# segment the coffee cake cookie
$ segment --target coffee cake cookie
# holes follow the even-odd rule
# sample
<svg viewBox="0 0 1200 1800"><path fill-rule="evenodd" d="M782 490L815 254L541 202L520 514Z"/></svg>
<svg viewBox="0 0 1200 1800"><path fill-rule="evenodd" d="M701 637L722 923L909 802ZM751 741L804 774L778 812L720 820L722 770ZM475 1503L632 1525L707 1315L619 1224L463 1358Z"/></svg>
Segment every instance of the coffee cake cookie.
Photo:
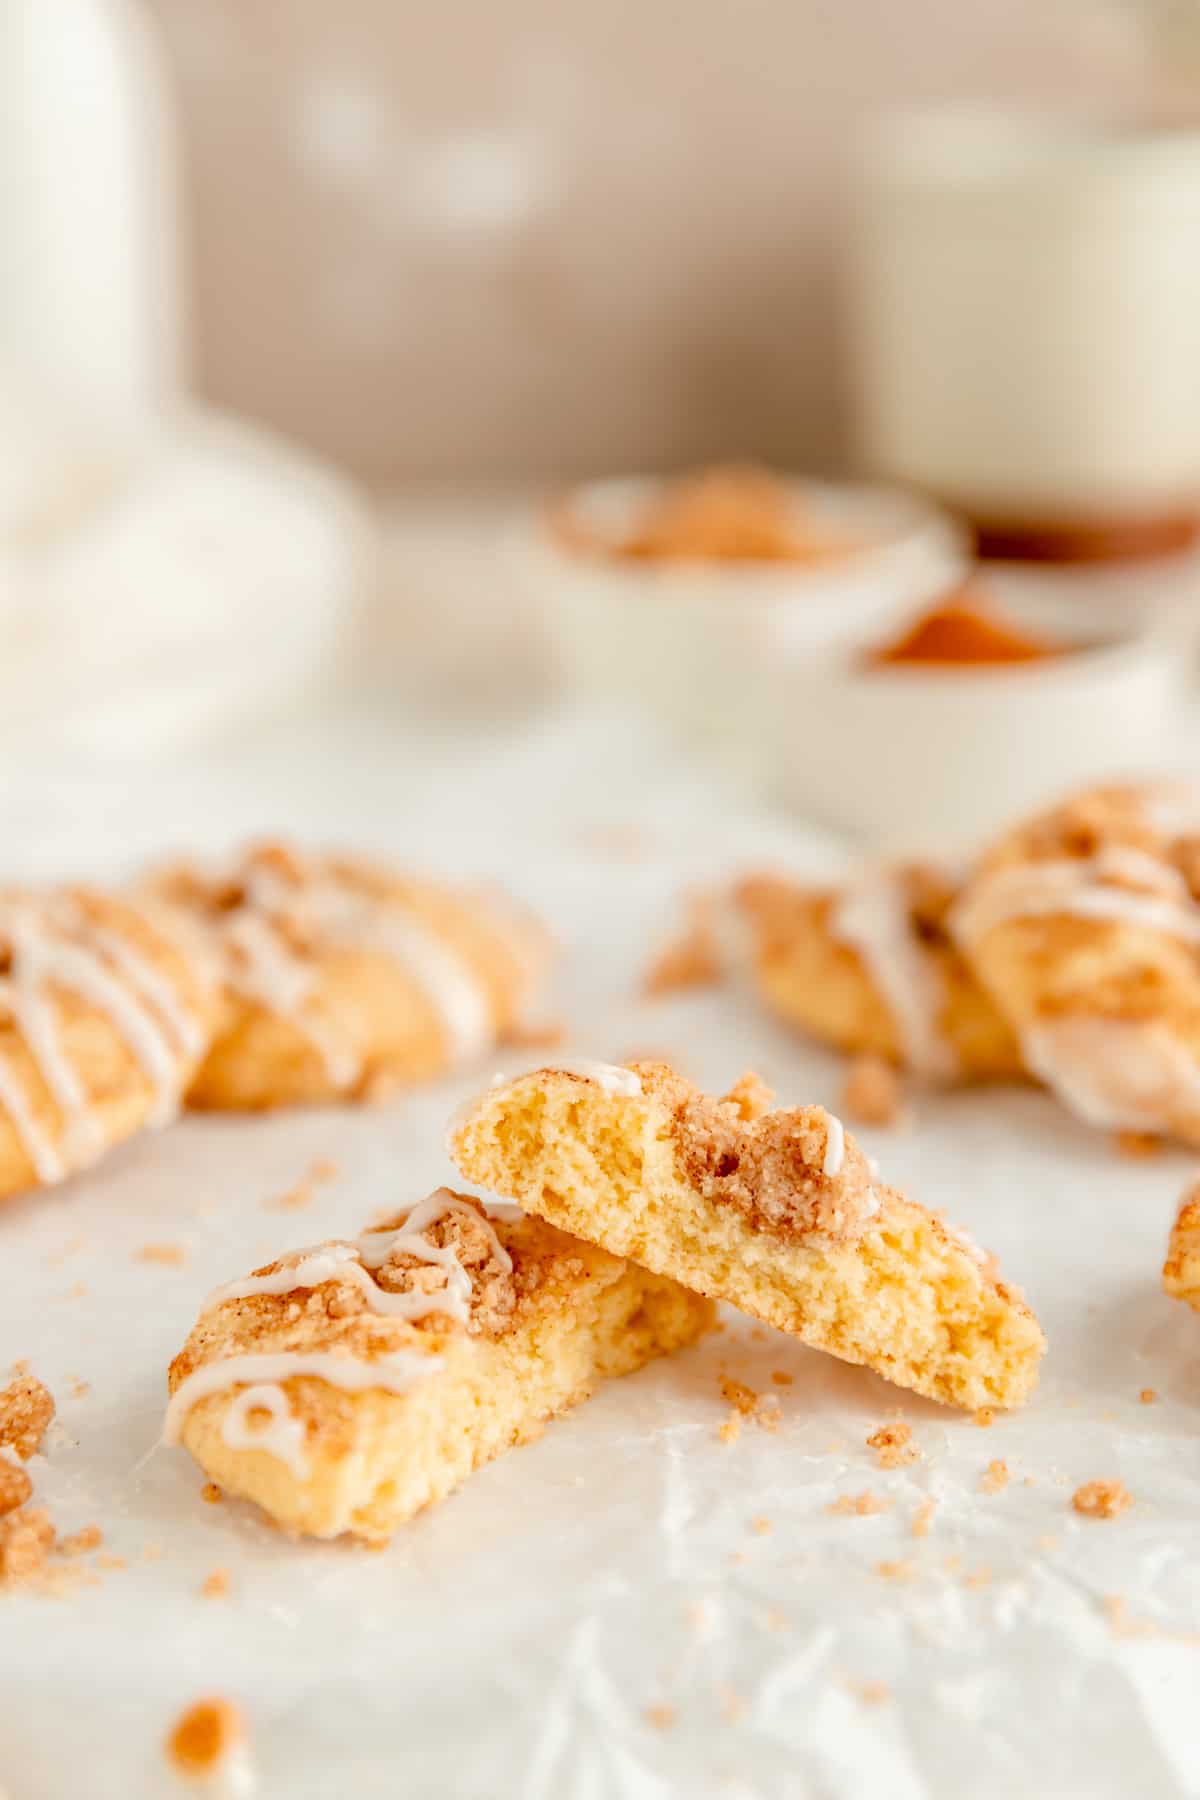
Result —
<svg viewBox="0 0 1200 1800"><path fill-rule="evenodd" d="M818 1106L769 1112L770 1092L749 1076L720 1101L701 1093L663 1064L639 1063L626 1067L574 1063L539 1070L494 1087L463 1111L451 1127L447 1149L464 1175L555 1224L704 1294L725 1300L810 1344L939 1401L968 1408L1019 1405L1033 1386L1044 1342L1034 1315L966 1236L881 1182L840 1122Z"/></svg>
<svg viewBox="0 0 1200 1800"><path fill-rule="evenodd" d="M210 1042L218 1011L218 991L211 962L186 920L160 906L136 902L88 887L0 892L0 1199L62 1179L95 1163L110 1149L144 1127L160 1126L172 1118Z"/></svg>
<svg viewBox="0 0 1200 1800"><path fill-rule="evenodd" d="M1074 797L1010 832L982 858L950 915L951 932L1017 1036L1025 1063L1077 1116L1106 1129L1169 1133L1200 1144L1200 795L1180 784L1144 783L1097 788Z"/></svg>
<svg viewBox="0 0 1200 1800"><path fill-rule="evenodd" d="M693 1342L713 1321L710 1301L526 1216L442 1190L354 1240L330 1242L291 1254L210 1295L198 1323L170 1370L166 1441L183 1443L212 1480L228 1492L254 1500L289 1533L384 1540L422 1507L445 1496L479 1465L538 1435L546 1422L584 1399L600 1380L633 1372L655 1357Z"/></svg>
<svg viewBox="0 0 1200 1800"><path fill-rule="evenodd" d="M438 1075L486 1051L517 1019L549 961L549 938L533 917L496 889L452 889L406 877L362 860L334 855L305 855L281 845L259 843L219 870L180 864L153 877L152 890L192 915L211 940L223 973L225 1004L221 1027L188 1093L189 1105L210 1109L254 1109L376 1096L392 1087Z"/></svg>
<svg viewBox="0 0 1200 1800"><path fill-rule="evenodd" d="M772 1010L807 1033L848 1053L877 1055L925 1079L941 1083L1022 1077L1023 1067L1015 1034L975 978L945 924L958 890L953 879L941 870L924 862L871 866L839 886L810 886L782 876L766 875L745 878L734 891L734 904L749 927L753 967L760 991Z"/></svg>

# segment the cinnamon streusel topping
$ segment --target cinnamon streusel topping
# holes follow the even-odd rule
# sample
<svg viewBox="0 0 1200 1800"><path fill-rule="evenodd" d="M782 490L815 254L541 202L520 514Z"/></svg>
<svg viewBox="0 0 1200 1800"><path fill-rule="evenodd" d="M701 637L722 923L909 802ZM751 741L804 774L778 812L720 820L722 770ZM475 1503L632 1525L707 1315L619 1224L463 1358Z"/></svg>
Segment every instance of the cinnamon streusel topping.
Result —
<svg viewBox="0 0 1200 1800"><path fill-rule="evenodd" d="M859 1237L880 1208L867 1160L835 1119L820 1106L769 1112L771 1093L755 1075L745 1075L728 1095L718 1101L691 1087L664 1064L635 1064L644 1092L669 1106L679 1172L709 1200L738 1209L752 1226L787 1239L811 1238L847 1242Z"/></svg>

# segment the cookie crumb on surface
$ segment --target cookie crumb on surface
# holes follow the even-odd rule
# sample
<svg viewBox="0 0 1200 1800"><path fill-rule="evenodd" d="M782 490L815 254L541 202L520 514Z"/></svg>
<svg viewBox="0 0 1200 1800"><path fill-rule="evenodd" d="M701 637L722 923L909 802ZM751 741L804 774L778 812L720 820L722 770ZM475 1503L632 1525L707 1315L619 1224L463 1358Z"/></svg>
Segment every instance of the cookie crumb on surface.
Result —
<svg viewBox="0 0 1200 1800"><path fill-rule="evenodd" d="M751 1521L751 1529L757 1535L767 1535L773 1530L773 1523L770 1517L765 1515L757 1515Z"/></svg>
<svg viewBox="0 0 1200 1800"><path fill-rule="evenodd" d="M1161 1153L1164 1147L1162 1138L1155 1133L1133 1130L1122 1130L1114 1134L1114 1144L1119 1154L1127 1158L1136 1159L1143 1159L1155 1156Z"/></svg>
<svg viewBox="0 0 1200 1800"><path fill-rule="evenodd" d="M721 1684L717 1690L722 1721L728 1724L737 1723L744 1715L746 1708L745 1698L729 1684Z"/></svg>
<svg viewBox="0 0 1200 1800"><path fill-rule="evenodd" d="M668 1704L661 1703L648 1707L645 1711L644 1717L648 1725L657 1730L666 1731L672 1728L676 1722L676 1713L674 1708Z"/></svg>
<svg viewBox="0 0 1200 1800"><path fill-rule="evenodd" d="M55 1545L56 1533L48 1513L43 1508L24 1508L9 1513L0 1519L0 1585L13 1585L32 1580L42 1574Z"/></svg>
<svg viewBox="0 0 1200 1800"><path fill-rule="evenodd" d="M856 1123L884 1127L896 1125L903 1116L903 1091L898 1073L887 1061L875 1055L863 1054L854 1058L847 1070L837 1110Z"/></svg>
<svg viewBox="0 0 1200 1800"><path fill-rule="evenodd" d="M80 1377L72 1377L70 1381L70 1391L73 1398L78 1399L83 1399L89 1396L92 1391L90 1382Z"/></svg>
<svg viewBox="0 0 1200 1800"><path fill-rule="evenodd" d="M863 1680L847 1677L844 1684L848 1691L864 1705L873 1706L883 1704L891 1698L891 1690L887 1683L877 1680Z"/></svg>
<svg viewBox="0 0 1200 1800"><path fill-rule="evenodd" d="M794 1375L784 1370L778 1369L771 1372L771 1379L774 1384L781 1386L790 1386L794 1384Z"/></svg>
<svg viewBox="0 0 1200 1800"><path fill-rule="evenodd" d="M201 1499L207 1504L219 1504L223 1499L223 1491L214 1482L206 1482L201 1489Z"/></svg>
<svg viewBox="0 0 1200 1800"><path fill-rule="evenodd" d="M901 1559L882 1561L876 1565L876 1572L882 1579L898 1582L905 1582L912 1578L914 1571L914 1566L911 1560Z"/></svg>
<svg viewBox="0 0 1200 1800"><path fill-rule="evenodd" d="M976 1410L972 1417L973 1424L981 1428L990 1428L995 1422L995 1411L990 1407L984 1407Z"/></svg>
<svg viewBox="0 0 1200 1800"><path fill-rule="evenodd" d="M1139 1401L1145 1405L1150 1405L1156 1403L1159 1397L1156 1391L1152 1388L1147 1387L1142 1389L1139 1394Z"/></svg>
<svg viewBox="0 0 1200 1800"><path fill-rule="evenodd" d="M876 1495L868 1489L856 1495L841 1495L825 1509L829 1514L842 1516L871 1516L889 1510L891 1502Z"/></svg>
<svg viewBox="0 0 1200 1800"><path fill-rule="evenodd" d="M151 1242L141 1246L134 1254L134 1260L141 1262L163 1266L181 1266L186 1262L187 1256L186 1248L179 1243L163 1242Z"/></svg>
<svg viewBox="0 0 1200 1800"><path fill-rule="evenodd" d="M244 1740L244 1729L240 1713L233 1703L221 1697L201 1699L182 1714L168 1737L166 1751L168 1758L181 1773L194 1776L213 1773Z"/></svg>
<svg viewBox="0 0 1200 1800"><path fill-rule="evenodd" d="M226 1596L230 1592L231 1580L229 1569L222 1567L216 1567L207 1574L199 1590L202 1597L215 1598Z"/></svg>
<svg viewBox="0 0 1200 1800"><path fill-rule="evenodd" d="M1116 1516L1133 1504L1133 1497L1119 1480L1097 1479L1081 1485L1072 1496L1072 1505L1075 1511L1088 1517L1109 1519Z"/></svg>
<svg viewBox="0 0 1200 1800"><path fill-rule="evenodd" d="M61 1554L67 1557L73 1557L88 1553L98 1548L103 1543L103 1532L97 1524L91 1524L68 1536L59 1540L58 1547Z"/></svg>
<svg viewBox="0 0 1200 1800"><path fill-rule="evenodd" d="M912 1434L911 1427L902 1421L880 1426L866 1438L867 1446L877 1451L879 1466L885 1469L894 1469L909 1465L920 1459L919 1449L911 1442Z"/></svg>
<svg viewBox="0 0 1200 1800"><path fill-rule="evenodd" d="M291 1211L299 1210L311 1204L314 1195L306 1179L284 1192L270 1197L263 1203L265 1207L272 1210Z"/></svg>
<svg viewBox="0 0 1200 1800"><path fill-rule="evenodd" d="M734 1410L729 1415L720 1428L718 1434L719 1440L727 1446L737 1442L741 1434L742 1424L741 1416L738 1411Z"/></svg>
<svg viewBox="0 0 1200 1800"><path fill-rule="evenodd" d="M744 1416L748 1416L752 1414L758 1402L759 1394L744 1383L724 1374L719 1377L719 1390L721 1395L736 1411Z"/></svg>
<svg viewBox="0 0 1200 1800"><path fill-rule="evenodd" d="M24 1365L15 1379L0 1392L0 1446L14 1450L23 1460L27 1460L39 1450L44 1433L55 1415L55 1403L48 1389Z"/></svg>
<svg viewBox="0 0 1200 1800"><path fill-rule="evenodd" d="M1011 1478L1009 1469L1003 1459L993 1459L987 1466L980 1479L980 1487L983 1492L993 1494L1003 1491L1007 1486Z"/></svg>
<svg viewBox="0 0 1200 1800"><path fill-rule="evenodd" d="M911 1535L916 1538L922 1538L928 1535L937 1506L936 1500L929 1498L924 1501L913 1517L911 1528Z"/></svg>
<svg viewBox="0 0 1200 1800"><path fill-rule="evenodd" d="M683 928L654 956L642 977L641 990L643 997L652 999L676 992L718 985L724 978L725 970L717 922L719 896L710 891L689 895L685 900L686 918Z"/></svg>
<svg viewBox="0 0 1200 1800"><path fill-rule="evenodd" d="M32 1482L26 1470L18 1464L9 1461L7 1457L0 1457L0 1518L26 1504L32 1494Z"/></svg>

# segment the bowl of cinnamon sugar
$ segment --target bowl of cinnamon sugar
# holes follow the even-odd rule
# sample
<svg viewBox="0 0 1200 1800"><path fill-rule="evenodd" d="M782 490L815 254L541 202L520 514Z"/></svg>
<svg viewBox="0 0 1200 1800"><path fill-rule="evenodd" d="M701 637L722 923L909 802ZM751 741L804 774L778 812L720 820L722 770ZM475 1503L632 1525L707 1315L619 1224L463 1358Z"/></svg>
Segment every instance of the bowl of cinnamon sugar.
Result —
<svg viewBox="0 0 1200 1800"><path fill-rule="evenodd" d="M1178 626L1165 618L1139 628L1106 622L1070 603L1056 610L989 571L985 580L973 575L901 625L828 660L809 674L780 671L772 698L777 790L793 809L852 833L881 851L920 849L954 855L970 852L991 830L1075 784L1163 769L1179 759L1188 659Z"/></svg>
<svg viewBox="0 0 1200 1800"><path fill-rule="evenodd" d="M573 488L542 510L523 537L524 572L536 585L567 682L575 696L647 710L692 743L717 748L758 773L772 752L772 735L766 728L775 675L780 668L803 670L813 660L896 628L915 607L959 578L967 564L961 526L936 507L898 490L789 477L752 464L709 467L683 475L598 481Z"/></svg>

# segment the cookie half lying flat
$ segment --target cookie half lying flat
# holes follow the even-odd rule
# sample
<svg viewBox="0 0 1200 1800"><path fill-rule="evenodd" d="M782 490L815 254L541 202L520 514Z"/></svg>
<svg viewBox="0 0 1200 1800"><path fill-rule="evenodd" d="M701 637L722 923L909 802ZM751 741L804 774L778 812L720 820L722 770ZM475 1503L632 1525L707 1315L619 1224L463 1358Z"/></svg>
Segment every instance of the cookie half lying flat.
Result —
<svg viewBox="0 0 1200 1800"><path fill-rule="evenodd" d="M880 1056L928 1080L941 1083L1021 1078L1024 1070L1015 1034L977 980L948 933L945 920L958 892L955 882L933 865L908 863L872 866L839 886L808 886L785 876L763 875L746 878L734 889L734 904L749 928L754 975L767 1005L794 1026L844 1051Z"/></svg>
<svg viewBox="0 0 1200 1800"><path fill-rule="evenodd" d="M221 1489L254 1500L287 1532L329 1538L345 1533L383 1541L421 1508L444 1497L480 1464L538 1435L547 1421L585 1398L601 1379L627 1374L693 1341L713 1323L711 1302L529 1217L489 1214L480 1202L442 1190L354 1241L334 1241L294 1253L211 1295L186 1345L171 1365L165 1440L183 1443Z"/></svg>
<svg viewBox="0 0 1200 1800"><path fill-rule="evenodd" d="M0 1199L60 1180L97 1162L105 1152L143 1128L160 1126L176 1115L182 1096L211 1040L218 1013L218 991L210 961L185 919L157 907L83 887L0 893Z"/></svg>
<svg viewBox="0 0 1200 1800"><path fill-rule="evenodd" d="M1091 789L1014 828L982 857L950 916L951 929L977 975L1017 1035L1026 1065L1079 1117L1104 1129L1167 1133L1200 1144L1200 792L1178 783L1146 782Z"/></svg>
<svg viewBox="0 0 1200 1800"><path fill-rule="evenodd" d="M465 1176L578 1235L799 1336L806 1342L942 1402L969 1408L1019 1405L1033 1385L1045 1340L1031 1311L964 1235L878 1181L866 1159L836 1119L818 1107L769 1112L770 1093L749 1076L721 1101L702 1094L664 1065L642 1063L623 1068L585 1064L543 1069L493 1088L461 1113L450 1129L448 1151Z"/></svg>
<svg viewBox="0 0 1200 1800"><path fill-rule="evenodd" d="M1185 1302L1200 1312L1200 1184L1189 1188L1181 1202L1170 1234L1167 1257L1163 1269L1163 1287L1170 1296Z"/></svg>
<svg viewBox="0 0 1200 1800"><path fill-rule="evenodd" d="M413 879L356 858L301 853L282 845L259 843L221 867L174 866L150 878L150 890L189 912L209 938L221 964L225 996L224 1021L188 1095L190 1106L211 1109L253 1109L379 1096L391 1087L438 1075L490 1048L517 1019L549 962L550 940L536 919L496 889L458 889Z"/></svg>

